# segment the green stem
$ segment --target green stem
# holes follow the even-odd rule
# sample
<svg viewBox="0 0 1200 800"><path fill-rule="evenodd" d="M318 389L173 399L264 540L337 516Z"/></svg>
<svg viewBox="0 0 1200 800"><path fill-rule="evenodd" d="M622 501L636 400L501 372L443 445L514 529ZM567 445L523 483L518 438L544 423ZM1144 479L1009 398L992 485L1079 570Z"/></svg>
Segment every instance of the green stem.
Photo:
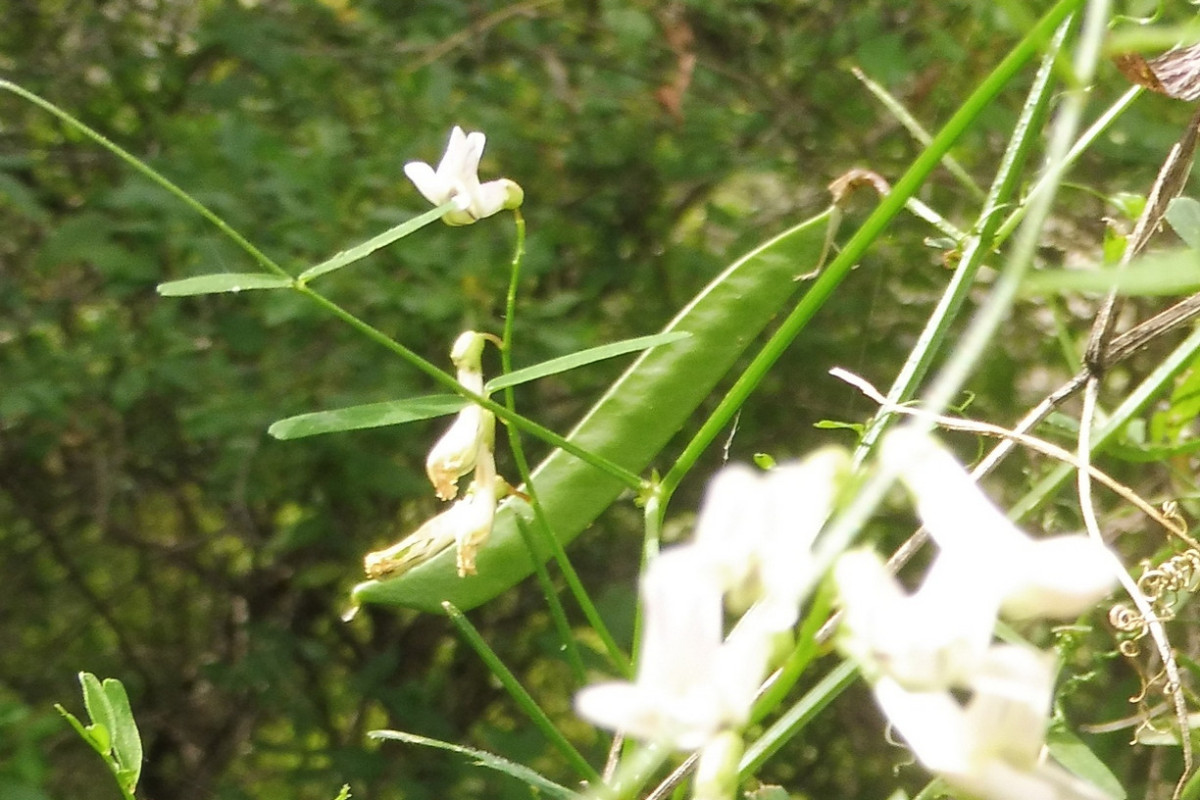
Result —
<svg viewBox="0 0 1200 800"><path fill-rule="evenodd" d="M503 663L461 611L448 601L441 604L458 631L484 662L521 709L542 733L550 744L555 747L581 776L590 782L599 782L600 776L557 728L515 676Z"/></svg>
<svg viewBox="0 0 1200 800"><path fill-rule="evenodd" d="M116 156L210 222L262 266L273 273L293 280L293 288L306 296L374 341L385 347L431 377L442 386L492 411L499 418L611 475L635 490L642 488L641 477L608 460L578 447L546 428L511 412L488 398L474 394L464 388L450 375L297 280L276 262L252 244L216 214L166 177L97 131L47 100L7 80L0 79L0 88L10 91L62 120Z"/></svg>
<svg viewBox="0 0 1200 800"><path fill-rule="evenodd" d="M926 394L925 405L933 413L940 413L950 402L972 372L1010 310L1021 282L1035 255L1043 227L1059 185L1068 167L1067 156L1086 107L1087 91L1098 62L1108 19L1109 0L1094 0L1089 3L1075 51L1074 76L1078 86L1067 94L1051 128L1046 152L1045 187L1030 204L1028 215L1017 233L1013 249L989 296L979 309L975 318L959 340L958 345Z"/></svg>
<svg viewBox="0 0 1200 800"><path fill-rule="evenodd" d="M470 391L450 375L406 347L309 287L296 284L293 288L373 341L391 351L447 389L493 412L499 419L559 448L621 481L634 490L642 488L643 482L639 476L600 456L577 446L549 429L519 415L487 397Z"/></svg>
<svg viewBox="0 0 1200 800"><path fill-rule="evenodd" d="M553 534L533 482L518 430L514 425L506 424L510 445L518 471L534 512L537 534L541 543L548 546L566 581L569 589L592 628L600 638L615 669L624 677L631 676L631 667L584 587L559 540ZM517 293L519 289L520 267L524 257L525 223L519 210L514 210L517 239L511 267L501 348L502 373L508 376L512 371L511 357ZM581 685L584 679L581 661L575 641L566 622L566 615L550 580L544 558L537 552L531 537L525 540L538 578L556 621L561 639L572 664L579 664L576 677ZM504 389L505 405L517 419L513 389L510 385ZM520 531L525 537L525 527L520 524Z"/></svg>
<svg viewBox="0 0 1200 800"><path fill-rule="evenodd" d="M687 446L663 479L661 489L665 506L682 480L790 344L906 203L917 191L953 145L1059 26L1084 0L1059 0L987 77L939 132L830 264L735 383Z"/></svg>
<svg viewBox="0 0 1200 800"><path fill-rule="evenodd" d="M545 598L567 661L572 671L575 684L582 685L586 679L582 660L563 607L535 538L523 520L517 517L517 526L534 565L536 577ZM509 375L512 371L511 358L516 301L519 285L520 267L524 257L525 223L520 211L514 209L516 240L510 268L510 280L506 298L505 316L500 350L502 375ZM543 538L552 538L535 488L532 482L519 431L512 424L506 424L507 436L520 479L534 511L538 534ZM515 415L515 397L511 387L504 389L504 405Z"/></svg>
<svg viewBox="0 0 1200 800"><path fill-rule="evenodd" d="M115 155L136 171L183 202L188 207L210 222L262 266L272 272L283 277L291 277L282 267L252 244L217 215L163 175L100 133L59 107L22 87L4 79L0 79L0 88L10 91L62 120Z"/></svg>
<svg viewBox="0 0 1200 800"><path fill-rule="evenodd" d="M851 661L843 661L822 679L781 717L777 720L754 742L748 747L739 765L740 780L745 780L755 774L762 764L790 740L847 688L851 685L858 675L857 667Z"/></svg>
<svg viewBox="0 0 1200 800"><path fill-rule="evenodd" d="M994 249L994 239L1001 223L1000 212L1018 189L1023 166L1032 147L1040 141L1040 128L1034 123L1043 115L1051 93L1054 65L1069 25L1062 23L1044 57L1006 150L954 275L886 396L889 403L899 405L912 399L919 384L925 377L968 296L979 268ZM863 459L894 417L888 413L879 413L864 434L854 454L859 462Z"/></svg>
<svg viewBox="0 0 1200 800"><path fill-rule="evenodd" d="M820 644L817 639L819 632L827 620L834 601L835 592L831 583L827 582L824 588L816 593L814 602L808 613L797 637L797 643L765 691L756 699L751 715L751 723L759 722L779 705L820 651Z"/></svg>

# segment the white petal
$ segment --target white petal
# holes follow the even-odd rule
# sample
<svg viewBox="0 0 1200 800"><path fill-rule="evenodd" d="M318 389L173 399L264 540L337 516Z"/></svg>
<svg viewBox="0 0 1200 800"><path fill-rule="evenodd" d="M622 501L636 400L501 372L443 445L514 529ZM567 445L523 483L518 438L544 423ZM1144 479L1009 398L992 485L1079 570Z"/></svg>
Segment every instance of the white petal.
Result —
<svg viewBox="0 0 1200 800"><path fill-rule="evenodd" d="M721 469L708 483L693 539L695 546L719 576L724 590L734 592L755 592L757 587L752 587L768 525L768 512L762 500L761 474L747 465L733 464Z"/></svg>
<svg viewBox="0 0 1200 800"><path fill-rule="evenodd" d="M931 770L940 773L960 773L969 771L971 757L966 748L970 740L961 707L949 692L910 692L889 678L882 678L874 687L875 696L889 721L901 735L921 763Z"/></svg>
<svg viewBox="0 0 1200 800"><path fill-rule="evenodd" d="M451 185L441 180L430 165L424 162L414 161L405 164L404 169L406 175L426 199L436 205L441 205L449 200L452 189Z"/></svg>
<svg viewBox="0 0 1200 800"><path fill-rule="evenodd" d="M458 180L469 162L471 152L470 139L459 126L455 126L452 130L445 152L437 168L437 176L449 186ZM478 163L478 157L475 158L475 167Z"/></svg>
<svg viewBox="0 0 1200 800"><path fill-rule="evenodd" d="M1055 669L1053 656L1025 646L1011 645L998 645L991 648L972 681L973 696L966 710L967 722L973 737L972 749L976 757L998 757L1021 768L1032 769L1036 764L1044 742L1051 704Z"/></svg>
<svg viewBox="0 0 1200 800"><path fill-rule="evenodd" d="M508 207L510 186L513 182L503 179L486 182L476 187L470 210L475 219L481 219L491 216Z"/></svg>
<svg viewBox="0 0 1200 800"><path fill-rule="evenodd" d="M794 626L799 614L801 600L814 581L812 562L813 543L830 514L841 483L840 476L848 465L848 458L842 450L827 449L816 453L801 461L782 464L769 471L762 480L768 513L766 535L758 561L764 602L776 610L774 631L784 631Z"/></svg>
<svg viewBox="0 0 1200 800"><path fill-rule="evenodd" d="M1005 616L1014 619L1045 618L1073 618L1089 609L1111 592L1116 582L1117 560L1113 553L1084 534L1033 540L1028 548L1028 556L1012 574L1011 584L1007 590L1002 607Z"/></svg>
<svg viewBox="0 0 1200 800"><path fill-rule="evenodd" d="M641 587L645 624L637 679L639 684L664 693L685 693L689 684L708 683L718 649L721 645L723 618L721 588L712 579L706 579L706 564L690 546L679 546L663 552L651 564L643 578Z"/></svg>
<svg viewBox="0 0 1200 800"><path fill-rule="evenodd" d="M918 592L908 596L875 553L868 551L850 551L837 560L834 573L845 615L838 645L863 668L868 678L886 675L912 691L929 691L964 685L988 650L999 604L998 593L979 586L972 571L964 570L958 560L942 554L935 562Z"/></svg>
<svg viewBox="0 0 1200 800"><path fill-rule="evenodd" d="M987 497L951 453L930 436L902 427L891 431L881 444L880 457L887 463L897 469L900 479L914 496L920 517L932 537L942 549L963 548L977 552L984 561L996 550L1016 545L1028 539Z"/></svg>

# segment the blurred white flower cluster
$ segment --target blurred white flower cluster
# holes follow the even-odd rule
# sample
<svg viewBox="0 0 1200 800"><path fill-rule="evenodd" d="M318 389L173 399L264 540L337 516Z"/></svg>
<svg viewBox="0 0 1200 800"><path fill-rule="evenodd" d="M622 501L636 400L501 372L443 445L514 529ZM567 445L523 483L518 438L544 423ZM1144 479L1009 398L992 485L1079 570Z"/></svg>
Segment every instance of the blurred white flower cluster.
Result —
<svg viewBox="0 0 1200 800"><path fill-rule="evenodd" d="M731 797L736 786L736 768L742 745L739 733L748 720L755 695L768 672L778 635L789 633L797 621L802 594L811 581L811 546L832 508L848 459L842 451L827 450L763 473L748 466L734 465L724 468L710 484L692 542L666 549L651 562L641 581L644 624L636 680L593 685L578 693L575 706L581 715L596 724L648 742L683 750L702 749L695 798ZM742 614L731 632L725 635L725 610Z"/></svg>
<svg viewBox="0 0 1200 800"><path fill-rule="evenodd" d="M1044 759L1045 733L1049 722L1055 667L1054 654L1023 645L995 644L992 633L999 615L1011 619L1072 619L1109 594L1116 580L1117 557L1084 534L1034 540L1014 526L982 492L954 457L930 437L901 428L885 438L880 449L883 462L895 470L913 497L921 519L940 551L919 588L909 595L872 550L851 551L841 556L833 572L844 610L838 646L861 667L889 721L926 767L960 790L982 800L1081 800L1104 797L1097 789Z"/></svg>

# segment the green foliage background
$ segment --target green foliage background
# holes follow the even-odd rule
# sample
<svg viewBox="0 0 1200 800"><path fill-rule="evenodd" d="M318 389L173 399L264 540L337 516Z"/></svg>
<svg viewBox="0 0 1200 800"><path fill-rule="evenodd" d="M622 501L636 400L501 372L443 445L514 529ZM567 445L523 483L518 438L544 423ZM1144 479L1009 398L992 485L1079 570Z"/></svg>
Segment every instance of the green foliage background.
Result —
<svg viewBox="0 0 1200 800"><path fill-rule="evenodd" d="M0 797L95 797L102 770L50 708L75 697L79 669L122 678L147 742L142 794L159 798L330 798L344 780L362 797L526 797L523 788L442 754L365 742L366 730L389 726L492 750L566 780L567 775L441 618L369 609L351 626L339 621L365 552L394 540L434 510L421 463L440 422L291 442L269 440L266 425L291 413L426 393L429 382L286 293L162 300L156 282L251 265L207 224L54 119L11 96L0 96L0 650ZM848 72L852 63L897 94L930 129L941 123L1024 30L1023 4L926 1L653 2L648 0L305 1L34 0L8 4L0 31L0 72L78 115L194 193L259 246L296 271L427 208L401 171L407 159L436 160L452 124L489 134L483 172L522 183L530 234L516 332L518 366L626 336L652 333L734 256L827 205L826 183L856 165L894 178L920 148ZM873 409L825 372L841 364L886 387L947 278L922 224L905 219L849 279L743 412L730 456L792 455L846 434L812 429L821 418L862 421ZM435 225L327 280L330 296L438 364L463 328L498 331L513 232L502 216L464 232ZM805 795L884 797L896 781L873 704L852 691L818 724L837 734L800 743L774 760L766 775ZM973 416L1006 423L1068 370L1061 346L1085 335L1089 305L1027 305L976 378ZM471 615L486 637L597 764L605 745L563 705L567 681L540 594L527 584ZM1144 191L1189 110L1146 97L1072 176L1098 191ZM629 619L641 524L632 503L622 503L571 550L618 629ZM614 363L521 388L517 407L555 430L566 430L621 368ZM1046 262L1096 252L1109 208L1086 191L1068 191ZM1011 92L954 154L986 184L1022 98ZM676 114L664 97L681 66L671 35L687 28L699 61ZM946 173L930 182L923 199L951 219L971 201ZM716 452L675 503L681 524L720 455ZM1124 91L1125 81L1107 67L1096 105ZM1132 758L1117 737L1101 742L1114 766ZM1025 464L1010 468L997 492L1020 488ZM881 536L902 537L909 520L897 517ZM1171 480L1162 469L1146 479L1152 494ZM906 770L900 782L919 787L920 771Z"/></svg>

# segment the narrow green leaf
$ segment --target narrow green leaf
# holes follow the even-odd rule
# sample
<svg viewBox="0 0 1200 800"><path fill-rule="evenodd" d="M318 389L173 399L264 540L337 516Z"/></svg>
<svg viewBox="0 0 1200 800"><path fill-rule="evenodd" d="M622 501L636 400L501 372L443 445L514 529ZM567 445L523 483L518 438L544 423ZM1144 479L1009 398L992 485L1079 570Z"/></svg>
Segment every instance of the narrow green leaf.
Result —
<svg viewBox="0 0 1200 800"><path fill-rule="evenodd" d="M366 429L399 424L456 413L469 402L455 395L430 395L410 399L367 404L298 415L276 421L268 429L268 433L275 438L285 440L341 431Z"/></svg>
<svg viewBox="0 0 1200 800"><path fill-rule="evenodd" d="M663 333L690 332L691 337L642 353L568 435L569 440L638 474L644 471L736 360L802 286L796 279L816 266L824 246L830 215L827 211L766 242L724 270L665 327ZM456 575L454 552L448 551L393 579L360 583L353 592L356 602L401 605L440 613L444 599L465 610L483 603L532 573L533 564L517 527L518 513L531 520L527 503L507 501L499 507L492 535L478 555L478 575L463 579ZM566 453L556 450L535 469L532 476L551 531L566 546L620 495L625 485Z"/></svg>
<svg viewBox="0 0 1200 800"><path fill-rule="evenodd" d="M347 250L339 252L329 259L305 270L298 278L300 282L305 283L317 277L349 265L439 219L455 206L451 201L394 227L366 241Z"/></svg>
<svg viewBox="0 0 1200 800"><path fill-rule="evenodd" d="M475 764L506 774L528 785L544 792L549 796L569 800L581 796L566 787L549 780L533 770L488 752L414 734L392 730L376 730L368 733L369 738L384 740L392 740L450 751L471 758Z"/></svg>
<svg viewBox="0 0 1200 800"><path fill-rule="evenodd" d="M1200 250L1200 202L1190 197L1177 197L1170 201L1165 216L1175 233L1193 250Z"/></svg>
<svg viewBox="0 0 1200 800"><path fill-rule="evenodd" d="M261 273L218 273L177 280L159 284L157 288L158 295L176 297L220 293L234 293L246 290L253 290L285 288L293 284L292 278Z"/></svg>
<svg viewBox="0 0 1200 800"><path fill-rule="evenodd" d="M451 603L443 602L443 609L460 634L477 654L505 690L548 742L566 759L584 780L596 782L600 779L600 775L557 727L546 712L525 688L515 674L509 669L462 612Z"/></svg>
<svg viewBox="0 0 1200 800"><path fill-rule="evenodd" d="M1067 292L1087 292L1106 293L1114 288L1121 295L1138 296L1177 295L1188 294L1200 288L1200 253L1190 249L1180 249L1147 255L1136 259L1125 269L1071 270L1046 270L1030 274L1022 284L1022 293L1026 296L1046 295Z"/></svg>
<svg viewBox="0 0 1200 800"><path fill-rule="evenodd" d="M670 331L663 333L624 340L588 349L519 369L498 377L487 383L484 390L489 393L563 372L603 360L638 351L644 350L678 341L692 335L685 331Z"/></svg>
<svg viewBox="0 0 1200 800"><path fill-rule="evenodd" d="M352 797L351 790L349 784L344 784L341 788L335 800L348 800Z"/></svg>
<svg viewBox="0 0 1200 800"><path fill-rule="evenodd" d="M1100 758L1091 751L1084 742L1060 722L1055 721L1048 730L1046 740L1048 750L1053 757L1071 772L1096 787L1112 800L1125 800L1127 794L1119 781Z"/></svg>
<svg viewBox="0 0 1200 800"><path fill-rule="evenodd" d="M139 732L130 705L127 693L122 683L113 677L104 680L102 686L112 713L112 747L114 756L119 768L119 778L128 792L133 794L140 776L143 758L143 750Z"/></svg>
<svg viewBox="0 0 1200 800"><path fill-rule="evenodd" d="M100 726L104 729L102 734L106 745L103 753L108 754L111 748L110 734L116 727L116 717L108 696L105 691L100 681L94 674L87 672L81 672L78 677L81 684L84 702L93 726Z"/></svg>

